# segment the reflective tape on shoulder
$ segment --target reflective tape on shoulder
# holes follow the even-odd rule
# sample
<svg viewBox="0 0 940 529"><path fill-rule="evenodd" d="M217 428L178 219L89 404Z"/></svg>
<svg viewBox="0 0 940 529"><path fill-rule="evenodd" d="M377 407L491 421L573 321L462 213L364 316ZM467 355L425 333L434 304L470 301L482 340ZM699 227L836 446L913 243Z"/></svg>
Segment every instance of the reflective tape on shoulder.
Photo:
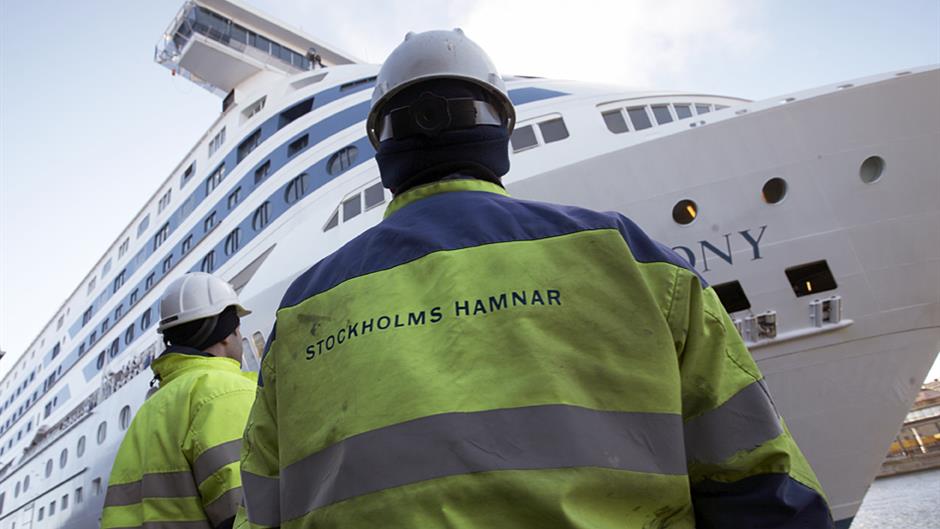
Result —
<svg viewBox="0 0 940 529"><path fill-rule="evenodd" d="M242 443L242 439L237 439L217 445L206 450L197 457L193 465L193 474L197 484L202 482L217 471L223 467L239 460Z"/></svg>
<svg viewBox="0 0 940 529"><path fill-rule="evenodd" d="M781 435L783 430L778 414L763 380L752 383L741 390L720 406L688 421L685 425L685 448L689 461L715 464L724 462L737 452L751 450Z"/></svg>
<svg viewBox="0 0 940 529"><path fill-rule="evenodd" d="M309 456L282 469L280 481L242 473L249 505L249 520L269 526L300 517L318 508L351 498L413 483L450 476L502 470L526 470L592 467L671 475L686 475L681 416L677 414L601 411L566 405L537 406L464 413L450 413L421 418L356 435ZM250 480L256 481L252 485L271 493L280 485L280 514L276 502L254 498L248 488Z"/></svg>
<svg viewBox="0 0 940 529"><path fill-rule="evenodd" d="M141 480L124 484L112 485L108 487L104 507L130 505L141 502L145 498L166 498L199 496L199 492L191 473L187 471L180 472L158 473L144 474Z"/></svg>

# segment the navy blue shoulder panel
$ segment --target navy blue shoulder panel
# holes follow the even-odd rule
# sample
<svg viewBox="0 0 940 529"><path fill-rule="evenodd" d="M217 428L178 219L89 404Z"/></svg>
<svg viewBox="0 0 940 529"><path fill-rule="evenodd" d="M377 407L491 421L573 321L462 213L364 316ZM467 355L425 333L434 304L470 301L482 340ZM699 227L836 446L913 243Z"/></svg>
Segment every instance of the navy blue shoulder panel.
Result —
<svg viewBox="0 0 940 529"><path fill-rule="evenodd" d="M641 262L667 262L695 272L689 264L669 248L651 239L632 221L617 213L602 213L576 207L521 200L489 192L473 191L457 191L437 194L407 205L390 216L378 225L364 232L299 276L290 286L281 303L281 308L293 306L350 279L402 265L437 251L453 250L497 243L541 239L585 231L603 229L618 229L636 259Z"/></svg>
<svg viewBox="0 0 940 529"><path fill-rule="evenodd" d="M761 474L730 483L707 481L692 486L692 497L696 520L696 527L700 529L750 528L783 529L830 529L834 527L830 511L824 499L814 490L784 474Z"/></svg>

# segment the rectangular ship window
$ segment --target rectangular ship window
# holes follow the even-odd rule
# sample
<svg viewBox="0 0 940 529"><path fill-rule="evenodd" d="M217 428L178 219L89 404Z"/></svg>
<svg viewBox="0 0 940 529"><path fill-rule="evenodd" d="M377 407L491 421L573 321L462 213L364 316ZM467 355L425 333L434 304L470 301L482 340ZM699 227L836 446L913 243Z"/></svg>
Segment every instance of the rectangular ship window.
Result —
<svg viewBox="0 0 940 529"><path fill-rule="evenodd" d="M836 289L837 285L826 260L822 260L787 268L785 272L790 282L792 288L797 297L801 297L809 295L814 295L823 292Z"/></svg>
<svg viewBox="0 0 940 529"><path fill-rule="evenodd" d="M243 141L237 148L237 163L239 163L251 153L255 148L261 144L261 130L259 127Z"/></svg>
<svg viewBox="0 0 940 529"><path fill-rule="evenodd" d="M536 146L538 142L533 129L531 125L515 129L510 137L513 152L518 152Z"/></svg>
<svg viewBox="0 0 940 529"><path fill-rule="evenodd" d="M278 130L284 127L312 110L315 98L311 97L291 107L280 114L279 119Z"/></svg>
<svg viewBox="0 0 940 529"><path fill-rule="evenodd" d="M364 191L364 195L366 210L383 203L385 199L384 194L384 188L381 182L371 186Z"/></svg>
<svg viewBox="0 0 940 529"><path fill-rule="evenodd" d="M194 160L187 168L181 176L180 184L180 188L186 185L194 174L195 172L195 166L196 162Z"/></svg>
<svg viewBox="0 0 940 529"><path fill-rule="evenodd" d="M652 105L652 110L657 123L661 125L669 123L673 121L672 117L669 111L668 105Z"/></svg>
<svg viewBox="0 0 940 529"><path fill-rule="evenodd" d="M266 160L263 164L256 169L254 173L254 182L257 184L268 176L270 169L271 165L270 160Z"/></svg>
<svg viewBox="0 0 940 529"><path fill-rule="evenodd" d="M540 123L539 127L545 143L550 143L562 140L569 137L569 133L565 124L563 118L556 118Z"/></svg>
<svg viewBox="0 0 940 529"><path fill-rule="evenodd" d="M651 127L652 124L646 111L645 107L632 107L627 109L631 121L633 125L634 130L643 130Z"/></svg>
<svg viewBox="0 0 940 529"><path fill-rule="evenodd" d="M302 150L307 147L309 138L308 134L304 134L304 135L289 144L287 153L288 157L292 157Z"/></svg>
<svg viewBox="0 0 940 529"><path fill-rule="evenodd" d="M692 115L691 109L689 104L675 104L674 106L678 119L686 119L691 117Z"/></svg>
<svg viewBox="0 0 940 529"><path fill-rule="evenodd" d="M618 109L602 113L602 116L609 131L616 134L628 132L628 128L625 120L623 114L620 109Z"/></svg>
<svg viewBox="0 0 940 529"><path fill-rule="evenodd" d="M343 202L343 220L347 221L361 213L361 208L360 195L358 194L353 197Z"/></svg>

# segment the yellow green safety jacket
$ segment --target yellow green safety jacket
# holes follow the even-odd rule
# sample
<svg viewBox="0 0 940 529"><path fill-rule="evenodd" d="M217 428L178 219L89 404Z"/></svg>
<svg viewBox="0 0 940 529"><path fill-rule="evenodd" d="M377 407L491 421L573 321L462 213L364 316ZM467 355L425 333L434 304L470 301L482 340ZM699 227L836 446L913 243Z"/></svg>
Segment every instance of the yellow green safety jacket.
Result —
<svg viewBox="0 0 940 529"><path fill-rule="evenodd" d="M480 180L444 180L412 189L392 200L384 220L296 278L283 298L261 368L257 398L248 421L241 466L247 513L240 512L236 526L291 528L692 528L830 528L831 516L816 477L778 415L757 368L712 289L674 252L648 238L636 225L621 215L509 198L501 187Z"/></svg>
<svg viewBox="0 0 940 529"><path fill-rule="evenodd" d="M230 358L214 357L190 348L172 347L153 362L152 369L161 382L160 389L147 400L136 414L122 442L112 468L101 521L101 528L211 529L231 526L237 508L242 502L239 456L245 424L255 393L256 384L254 374L243 373L238 362Z"/></svg>

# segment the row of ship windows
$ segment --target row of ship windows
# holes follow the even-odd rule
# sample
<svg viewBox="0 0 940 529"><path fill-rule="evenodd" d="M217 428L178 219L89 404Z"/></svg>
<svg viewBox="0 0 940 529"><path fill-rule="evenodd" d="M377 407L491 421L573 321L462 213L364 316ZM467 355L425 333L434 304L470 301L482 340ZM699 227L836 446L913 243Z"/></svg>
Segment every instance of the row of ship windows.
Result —
<svg viewBox="0 0 940 529"><path fill-rule="evenodd" d="M30 487L30 474L26 474L21 480L17 480L13 486L12 495L14 499L28 492ZM118 425L121 431L126 431L130 424L132 417L132 412L129 405L125 405L120 411L118 419ZM102 445L107 440L108 428L108 421L102 421L97 428L96 439L97 445ZM76 458L82 458L86 451L86 438L83 434L77 441L75 451ZM44 506L39 508L37 514L37 521L42 520L47 512L49 516L54 515L56 510L56 500L53 500L48 507L48 511L44 511ZM58 457L58 469L64 469L69 462L69 448L63 448ZM44 477L50 479L55 468L55 461L51 457L45 462ZM101 493L101 478L96 478L92 483L93 494L97 495ZM74 498L75 504L83 502L83 491L82 487L75 488ZM62 496L60 506L61 511L69 507L69 494ZM0 516L3 512L3 499L6 493L0 493Z"/></svg>
<svg viewBox="0 0 940 529"><path fill-rule="evenodd" d="M601 115L609 131L617 134L632 131L638 131L653 127L654 123L661 125L726 108L726 105L716 105L700 103L667 103L626 107L603 111ZM557 114L541 118L536 122L517 127L511 137L511 146L515 154L538 146L563 140L569 137L569 132L563 118Z"/></svg>
<svg viewBox="0 0 940 529"><path fill-rule="evenodd" d="M68 510L70 503L70 496L74 505L80 505L85 500L84 486L77 486L71 495L67 493L63 495L58 500L54 499L47 505L40 506L35 510L36 522L40 522L52 518L57 513L57 505L59 513L64 513ZM97 496L104 493L102 480L100 477L92 480L91 487L92 495ZM0 493L0 513L2 513L3 496ZM17 529L15 520L10 527L10 529ZM25 524L24 527L30 527Z"/></svg>
<svg viewBox="0 0 940 529"><path fill-rule="evenodd" d="M664 125L677 120L681 120L723 109L729 107L725 105L716 105L701 103L665 103L659 104L632 106L623 107L602 112L602 116L609 131L617 134L631 131L638 131L650 128L655 124Z"/></svg>
<svg viewBox="0 0 940 529"><path fill-rule="evenodd" d="M368 77L345 83L306 99L282 112L273 118L278 130L314 109L314 97L322 97L327 102L366 88L374 81L376 77ZM82 313L81 326L89 325L94 315L94 306L105 301L120 289L133 271L130 265L116 275L112 283L112 288L98 296L91 306ZM327 172L332 176L339 174L355 163L358 153L357 146L349 146L335 153L327 164ZM159 228L154 236L152 247L143 249L132 261L141 262L151 255L145 250L155 251L170 236L169 222ZM173 255L165 258L153 273L149 274L141 286L146 293L157 280L157 269L164 274L173 267ZM225 178L224 162L207 179L205 197ZM291 142L287 150L294 155L308 146L310 136L306 134ZM178 212L184 219L196 206L197 193L193 193L184 203ZM261 182L271 171L271 164L269 159L255 170L255 183ZM196 168L194 160L182 174L181 187L195 174ZM171 189L158 200L158 208L161 212L169 207L171 200ZM126 237L118 247L118 259L123 258L129 249L130 238ZM287 193L298 197L303 195L307 182L301 182ZM146 215L137 227L138 237L148 229L150 216ZM140 287L133 289L126 301L130 307L136 303ZM240 188L229 198L230 209L240 200ZM57 341L49 355L50 359L58 357L62 346ZM182 253L187 252L194 242L191 235L183 242ZM112 260L108 259L102 267L102 278L110 270ZM115 312L115 324L122 314L124 303L120 303ZM56 330L61 330L66 314L59 314ZM89 294L95 289L96 277L87 284ZM110 326L108 317L102 321L102 333ZM264 106L263 98L251 106L259 110ZM258 220L265 225L269 214L265 213ZM224 128L218 135L220 146L224 139ZM250 137L242 144L249 145L253 144ZM10 418L14 420L22 415L23 411ZM214 225L216 219L212 218L208 224ZM96 339L91 337L90 348ZM301 174L300 179L305 180L305 176ZM209 215L214 218L215 212ZM236 242L237 234L232 242Z"/></svg>
<svg viewBox="0 0 940 529"><path fill-rule="evenodd" d="M367 211L384 203L386 199L384 185L380 182L367 187L364 191L344 200L329 218L322 231L327 231L337 226L342 222L346 222L357 216L364 211Z"/></svg>

